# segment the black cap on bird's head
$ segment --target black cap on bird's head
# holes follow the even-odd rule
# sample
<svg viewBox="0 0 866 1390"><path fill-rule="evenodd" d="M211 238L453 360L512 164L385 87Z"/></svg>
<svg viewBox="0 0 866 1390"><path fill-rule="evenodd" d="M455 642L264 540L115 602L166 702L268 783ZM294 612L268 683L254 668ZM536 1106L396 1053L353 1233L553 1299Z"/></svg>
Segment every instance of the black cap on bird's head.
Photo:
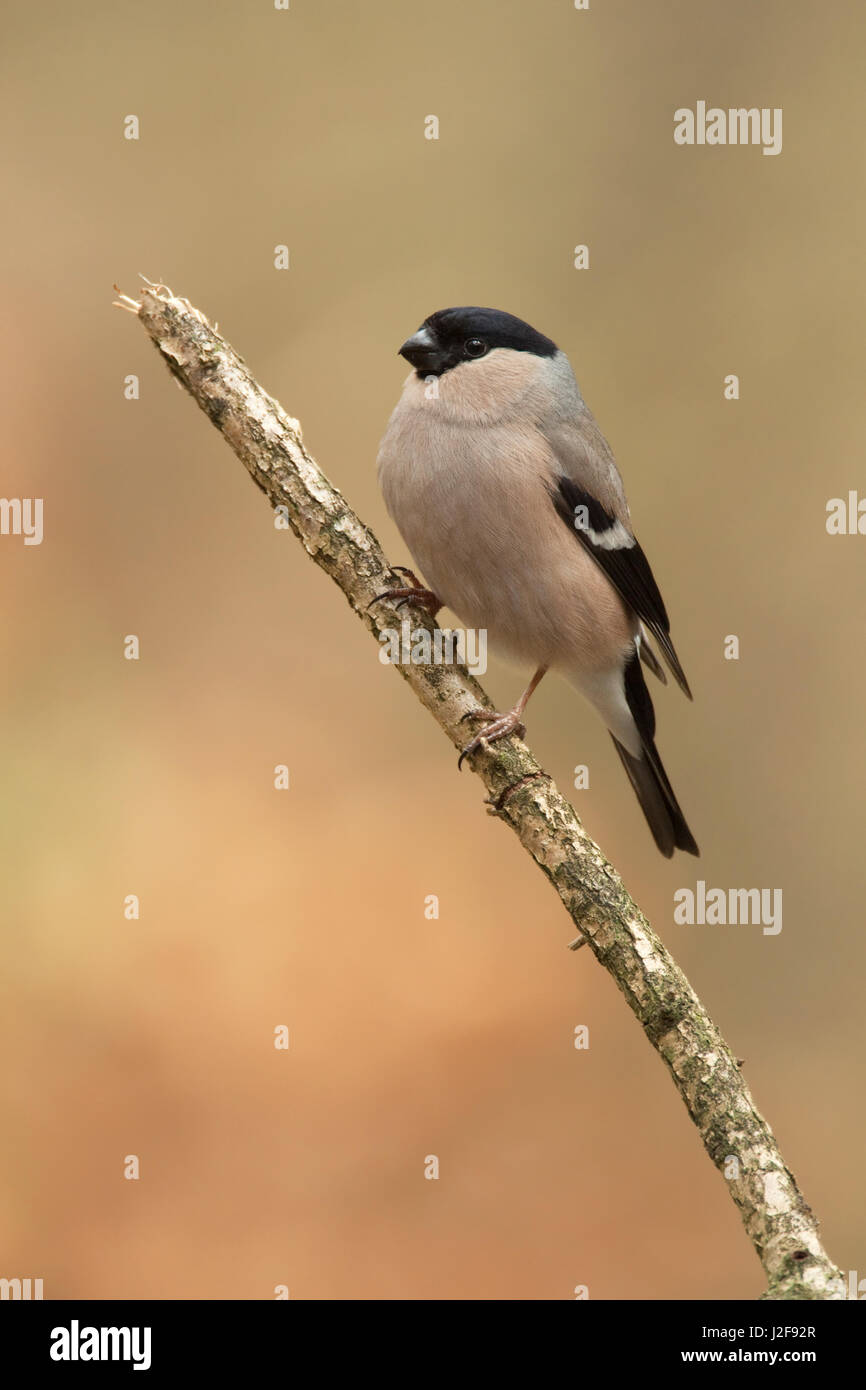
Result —
<svg viewBox="0 0 866 1390"><path fill-rule="evenodd" d="M458 365L485 357L490 352L498 348L531 353L538 356L553 357L558 350L555 343L512 314L499 310L474 306L446 308L429 316L414 335L401 346L399 353L414 367L420 376L440 375Z"/></svg>

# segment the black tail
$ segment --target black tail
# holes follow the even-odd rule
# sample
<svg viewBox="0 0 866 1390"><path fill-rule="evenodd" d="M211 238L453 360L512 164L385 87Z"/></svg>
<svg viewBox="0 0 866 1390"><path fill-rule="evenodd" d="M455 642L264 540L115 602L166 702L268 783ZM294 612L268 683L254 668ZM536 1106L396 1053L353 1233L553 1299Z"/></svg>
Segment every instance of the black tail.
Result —
<svg viewBox="0 0 866 1390"><path fill-rule="evenodd" d="M676 848L698 856L699 850L677 801L655 746L655 715L636 650L626 667L624 677L626 699L642 743L641 756L632 755L612 734L613 741L633 787L659 850L667 857L671 857Z"/></svg>
<svg viewBox="0 0 866 1390"><path fill-rule="evenodd" d="M670 858L676 848L698 856L699 850L677 801L653 742L641 757L635 757L611 734L612 739L636 794L657 845L662 854Z"/></svg>

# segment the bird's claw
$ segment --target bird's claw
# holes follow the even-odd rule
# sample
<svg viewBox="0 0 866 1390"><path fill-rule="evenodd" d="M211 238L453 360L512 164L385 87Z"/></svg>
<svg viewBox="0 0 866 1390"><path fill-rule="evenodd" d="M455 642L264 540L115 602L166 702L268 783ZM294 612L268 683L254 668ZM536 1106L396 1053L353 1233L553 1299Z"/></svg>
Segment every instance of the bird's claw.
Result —
<svg viewBox="0 0 866 1390"><path fill-rule="evenodd" d="M368 609L379 601L388 600L394 602L398 609L404 606L414 606L421 609L433 619L443 605L434 592L424 587L409 568L395 565L392 572L406 575L410 583L405 586L388 589L376 595L368 605Z"/></svg>
<svg viewBox="0 0 866 1390"><path fill-rule="evenodd" d="M516 709L503 714L485 708L467 712L462 718L460 722L470 719L480 719L486 721L485 727L462 749L458 761L458 771L462 768L463 761L480 748L486 749L489 744L514 734L519 738L524 738L526 729Z"/></svg>
<svg viewBox="0 0 866 1390"><path fill-rule="evenodd" d="M477 709L468 711L462 716L459 722L462 723L468 720L480 719L483 720L493 721L501 717L500 713L490 708L482 707Z"/></svg>

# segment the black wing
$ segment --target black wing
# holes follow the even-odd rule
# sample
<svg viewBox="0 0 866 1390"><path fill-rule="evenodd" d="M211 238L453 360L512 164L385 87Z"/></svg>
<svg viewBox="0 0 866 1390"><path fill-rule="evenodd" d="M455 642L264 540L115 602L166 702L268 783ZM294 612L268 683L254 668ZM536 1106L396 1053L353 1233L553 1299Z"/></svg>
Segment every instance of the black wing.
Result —
<svg viewBox="0 0 866 1390"><path fill-rule="evenodd" d="M670 624L663 600L645 555L637 541L603 505L567 476L561 475L549 487L557 512L603 571L621 597L638 616L655 638L675 679L689 699L693 697L670 637Z"/></svg>

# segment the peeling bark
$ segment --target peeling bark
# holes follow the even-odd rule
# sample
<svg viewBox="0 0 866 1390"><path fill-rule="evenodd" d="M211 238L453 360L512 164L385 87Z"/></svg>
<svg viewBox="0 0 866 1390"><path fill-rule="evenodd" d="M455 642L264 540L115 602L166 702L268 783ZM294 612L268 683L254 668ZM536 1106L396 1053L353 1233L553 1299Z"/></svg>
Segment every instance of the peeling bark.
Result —
<svg viewBox="0 0 866 1390"><path fill-rule="evenodd" d="M507 823L549 880L586 944L617 984L670 1073L714 1165L721 1172L769 1281L764 1299L841 1300L848 1297L844 1278L820 1245L817 1222L780 1153L769 1126L756 1109L733 1054L676 963L627 892L616 871L585 832L577 816L521 740L512 738L475 753L469 762L488 790L488 809ZM122 295L120 306L135 312L172 372L215 424L274 507L285 507L288 522L310 556L335 580L358 617L373 634L400 626L401 617L387 601L373 602L395 580L381 547L305 450L300 427L255 381L245 364L196 309L163 286L147 284L136 301ZM457 748L468 740L464 714L492 703L477 682L456 666L403 664L396 667ZM412 612L412 629L436 627L424 614Z"/></svg>

